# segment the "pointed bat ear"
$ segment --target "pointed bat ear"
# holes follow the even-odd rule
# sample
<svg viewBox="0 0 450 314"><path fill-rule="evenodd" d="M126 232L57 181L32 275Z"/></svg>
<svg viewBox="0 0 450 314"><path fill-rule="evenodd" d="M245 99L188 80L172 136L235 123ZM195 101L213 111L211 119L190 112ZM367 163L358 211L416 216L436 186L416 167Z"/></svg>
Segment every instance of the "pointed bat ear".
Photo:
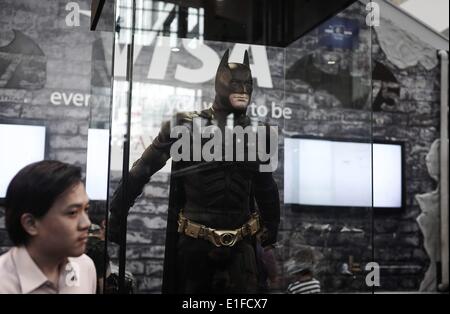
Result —
<svg viewBox="0 0 450 314"><path fill-rule="evenodd" d="M249 51L245 50L244 59L244 64L249 67L249 59L248 52Z"/></svg>
<svg viewBox="0 0 450 314"><path fill-rule="evenodd" d="M222 58L220 62L219 67L225 66L224 67L228 66L229 53L229 49L227 49Z"/></svg>

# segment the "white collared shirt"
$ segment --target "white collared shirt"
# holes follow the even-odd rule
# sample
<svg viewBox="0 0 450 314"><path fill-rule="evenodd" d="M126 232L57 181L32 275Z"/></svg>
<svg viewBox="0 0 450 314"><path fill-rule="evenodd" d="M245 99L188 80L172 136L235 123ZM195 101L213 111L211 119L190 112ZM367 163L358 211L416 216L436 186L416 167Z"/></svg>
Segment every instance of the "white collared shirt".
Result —
<svg viewBox="0 0 450 314"><path fill-rule="evenodd" d="M58 287L51 283L32 259L24 246L12 247L8 252L0 256L0 293L5 294L92 294L96 293L96 271L93 261L85 254L75 258L69 257L66 262L61 266L58 283Z"/></svg>

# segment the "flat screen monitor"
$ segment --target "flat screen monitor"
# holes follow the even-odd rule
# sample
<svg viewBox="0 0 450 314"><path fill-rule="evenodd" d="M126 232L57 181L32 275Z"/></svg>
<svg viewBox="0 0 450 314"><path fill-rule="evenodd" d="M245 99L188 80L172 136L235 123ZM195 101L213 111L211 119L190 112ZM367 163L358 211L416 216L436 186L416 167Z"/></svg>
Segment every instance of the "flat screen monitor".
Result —
<svg viewBox="0 0 450 314"><path fill-rule="evenodd" d="M380 208L401 208L403 197L402 163L403 157L402 143L368 143L353 141L341 141L322 139L298 138L285 138L284 169L284 204L291 204L322 206L371 207L373 202L373 207Z"/></svg>
<svg viewBox="0 0 450 314"><path fill-rule="evenodd" d="M45 158L46 126L15 124L0 124L0 198L5 198L8 185L17 172L27 165L31 163L43 160Z"/></svg>
<svg viewBox="0 0 450 314"><path fill-rule="evenodd" d="M107 200L108 175L108 165L109 143L109 129L88 129L88 136L87 158L86 169L86 192L91 200Z"/></svg>

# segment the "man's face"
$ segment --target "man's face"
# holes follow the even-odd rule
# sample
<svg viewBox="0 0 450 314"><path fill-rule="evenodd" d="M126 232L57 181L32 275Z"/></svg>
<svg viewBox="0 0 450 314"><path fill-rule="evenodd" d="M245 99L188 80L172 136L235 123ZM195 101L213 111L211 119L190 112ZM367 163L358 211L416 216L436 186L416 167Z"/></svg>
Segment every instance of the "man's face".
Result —
<svg viewBox="0 0 450 314"><path fill-rule="evenodd" d="M250 69L249 67L243 64L233 63L228 63L226 67L225 66L219 67L216 77L216 91L226 102L234 111L245 112L246 109L250 102L253 89L253 81Z"/></svg>
<svg viewBox="0 0 450 314"><path fill-rule="evenodd" d="M88 204L89 200L83 184L80 183L67 190L57 198L53 205L44 217L37 219L36 225L37 229L37 234L33 237L33 241L42 251L50 256L54 256L62 258L69 257L77 257L84 253L87 241L88 233L88 229L91 223L88 217L87 212Z"/></svg>
<svg viewBox="0 0 450 314"><path fill-rule="evenodd" d="M249 101L249 95L245 93L232 93L231 95L230 93L229 99L231 106L235 109L242 111L246 109L248 105Z"/></svg>

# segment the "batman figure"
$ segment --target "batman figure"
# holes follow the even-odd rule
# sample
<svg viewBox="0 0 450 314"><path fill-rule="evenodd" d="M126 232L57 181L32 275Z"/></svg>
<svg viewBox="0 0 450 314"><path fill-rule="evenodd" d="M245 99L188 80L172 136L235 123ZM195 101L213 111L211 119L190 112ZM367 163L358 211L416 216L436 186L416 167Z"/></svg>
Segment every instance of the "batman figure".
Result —
<svg viewBox="0 0 450 314"><path fill-rule="evenodd" d="M262 252L270 252L276 242L280 215L279 192L271 171L261 171L260 167L264 162L259 159L244 158L238 161L234 160L177 160L173 157L167 226L162 293L175 293L203 294L212 293L258 293L261 286L261 264L257 253L262 246ZM216 97L212 107L201 111L179 113L170 121L164 122L159 134L143 154L134 164L129 174L127 190L120 184L111 201L110 211L109 238L116 243L120 238L119 225L126 217L130 208L153 174L162 168L171 156L171 147L180 137L171 137L171 131L174 126L185 126L193 143L193 121L198 120L205 126L214 126L224 134L226 128L231 126L245 128L254 125L254 120L247 116L247 107L250 102L253 86L247 50L242 63L228 63L229 51L227 50L222 58L217 71L215 82ZM257 126L267 130L266 136L256 143L274 141L270 134L275 128L256 121ZM247 136L244 157L247 157L249 147L255 144ZM188 155L192 156L193 150L192 145ZM232 136L232 141L240 141Z"/></svg>

